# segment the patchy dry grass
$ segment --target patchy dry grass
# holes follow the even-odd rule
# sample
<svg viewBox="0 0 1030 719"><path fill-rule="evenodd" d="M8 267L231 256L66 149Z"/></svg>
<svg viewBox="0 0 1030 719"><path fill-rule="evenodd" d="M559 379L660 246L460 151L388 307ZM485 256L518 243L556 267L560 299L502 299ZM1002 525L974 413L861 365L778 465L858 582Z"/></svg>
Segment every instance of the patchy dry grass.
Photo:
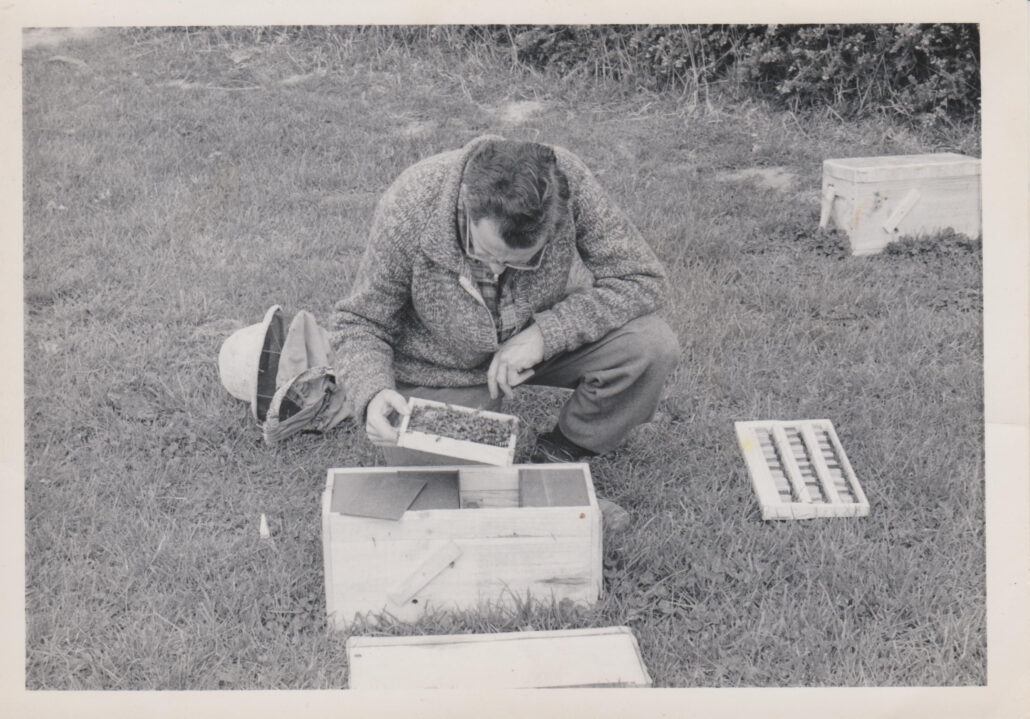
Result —
<svg viewBox="0 0 1030 719"><path fill-rule="evenodd" d="M605 549L605 596L595 608L527 605L512 613L445 615L376 629L385 633L501 631L629 624L659 686L888 685L982 684L985 680L981 265L979 243L956 237L912 240L879 257L851 258L839 233L816 231L822 158L949 149L977 153L976 134L924 138L878 123L843 125L743 104L698 108L677 97L627 93L513 69L504 57L437 47L412 47L373 32L238 30L120 31L25 51L26 523L27 684L32 689L345 687L344 636L326 632L318 503L327 467L374 464L375 450L353 426L266 448L245 407L222 390L214 364L219 345L232 328L255 322L272 303L324 317L350 284L377 194L410 163L487 131L556 143L580 153L651 241L674 278L668 313L684 351L656 421L639 429L624 448L592 465L599 491L630 509L635 527ZM832 418L873 507L868 519L762 523L733 434L734 419ZM510 406L530 432L550 426L561 399L555 392L527 390ZM774 186L745 171L758 167L790 174L792 181ZM272 540L257 537L260 514L268 515Z"/></svg>

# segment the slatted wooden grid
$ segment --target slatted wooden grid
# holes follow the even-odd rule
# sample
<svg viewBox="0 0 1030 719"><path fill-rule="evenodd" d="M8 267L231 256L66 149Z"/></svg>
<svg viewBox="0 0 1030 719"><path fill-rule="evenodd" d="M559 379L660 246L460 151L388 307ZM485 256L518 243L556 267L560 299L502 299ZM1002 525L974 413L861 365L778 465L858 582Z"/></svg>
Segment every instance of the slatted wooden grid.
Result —
<svg viewBox="0 0 1030 719"><path fill-rule="evenodd" d="M763 519L802 519L820 517L866 516L869 511L868 501L855 475L831 422L823 419L817 420L735 422L738 440L746 462L753 486L761 506Z"/></svg>

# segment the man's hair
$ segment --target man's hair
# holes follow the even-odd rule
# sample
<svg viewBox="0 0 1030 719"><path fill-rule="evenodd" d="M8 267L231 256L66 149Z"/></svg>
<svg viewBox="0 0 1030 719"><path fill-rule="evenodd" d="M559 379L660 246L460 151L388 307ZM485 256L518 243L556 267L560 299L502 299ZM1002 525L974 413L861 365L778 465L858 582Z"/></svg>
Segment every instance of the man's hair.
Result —
<svg viewBox="0 0 1030 719"><path fill-rule="evenodd" d="M485 217L495 218L500 234L508 246L516 248L531 247L543 236L551 233L567 210L569 194L567 179L559 169L553 149L540 143L504 140L485 142L468 161L464 173L468 210L474 223Z"/></svg>

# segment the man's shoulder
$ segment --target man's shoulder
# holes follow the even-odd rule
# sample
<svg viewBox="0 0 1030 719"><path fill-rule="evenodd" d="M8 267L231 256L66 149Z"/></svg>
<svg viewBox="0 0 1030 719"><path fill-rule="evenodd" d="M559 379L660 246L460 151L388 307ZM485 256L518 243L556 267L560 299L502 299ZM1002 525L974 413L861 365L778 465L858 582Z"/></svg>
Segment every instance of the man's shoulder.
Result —
<svg viewBox="0 0 1030 719"><path fill-rule="evenodd" d="M396 179L393 184L407 185L421 183L446 175L449 170L453 170L456 166L464 163L468 156L472 154L477 146L492 139L503 139L498 136L490 135L484 135L475 138L462 147L443 151L424 158L407 167Z"/></svg>
<svg viewBox="0 0 1030 719"><path fill-rule="evenodd" d="M425 186L431 183L435 178L442 177L458 158L461 150L449 150L422 159L409 166L398 175L389 188L406 188L414 186Z"/></svg>
<svg viewBox="0 0 1030 719"><path fill-rule="evenodd" d="M562 146L556 145L551 146L555 154L559 167L564 171L571 169L579 173L587 170L587 166L577 154L570 150Z"/></svg>

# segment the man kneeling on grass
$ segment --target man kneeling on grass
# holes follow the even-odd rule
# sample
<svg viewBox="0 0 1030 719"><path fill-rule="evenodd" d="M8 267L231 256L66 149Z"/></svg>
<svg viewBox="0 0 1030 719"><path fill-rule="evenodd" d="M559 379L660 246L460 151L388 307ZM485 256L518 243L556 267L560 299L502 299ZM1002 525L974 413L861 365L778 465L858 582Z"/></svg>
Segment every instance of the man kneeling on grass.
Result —
<svg viewBox="0 0 1030 719"><path fill-rule="evenodd" d="M406 412L406 395L493 410L522 383L574 389L553 429L538 437L533 462L576 462L615 448L632 428L652 418L664 380L679 356L678 342L668 325L655 314L667 291L665 272L653 252L623 213L610 200L582 161L563 148L486 136L456 150L429 157L404 171L381 198L374 215L368 242L350 297L337 304L331 337L345 391L358 417L364 412L368 437L377 444L393 444L398 436L390 415ZM592 284L579 289L569 284L577 256L592 276ZM627 523L627 514L610 502L601 502L607 525Z"/></svg>

